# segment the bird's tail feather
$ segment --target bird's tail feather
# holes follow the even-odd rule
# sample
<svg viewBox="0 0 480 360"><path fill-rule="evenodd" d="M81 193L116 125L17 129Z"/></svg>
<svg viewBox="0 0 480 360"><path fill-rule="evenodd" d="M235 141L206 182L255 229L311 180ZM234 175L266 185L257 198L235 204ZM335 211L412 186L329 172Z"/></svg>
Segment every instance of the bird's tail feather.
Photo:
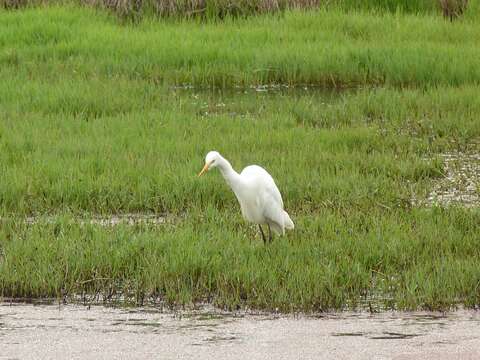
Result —
<svg viewBox="0 0 480 360"><path fill-rule="evenodd" d="M285 210L284 212L284 220L285 228L293 230L294 228L294 224L289 215Z"/></svg>

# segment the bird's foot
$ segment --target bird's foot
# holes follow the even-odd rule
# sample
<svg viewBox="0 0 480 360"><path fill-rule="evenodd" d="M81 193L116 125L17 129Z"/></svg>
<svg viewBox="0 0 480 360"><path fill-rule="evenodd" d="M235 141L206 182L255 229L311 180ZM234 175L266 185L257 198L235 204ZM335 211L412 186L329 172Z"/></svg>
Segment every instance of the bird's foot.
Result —
<svg viewBox="0 0 480 360"><path fill-rule="evenodd" d="M264 240L264 244L266 244L266 238L262 228L260 224L258 225L262 236L263 242Z"/></svg>

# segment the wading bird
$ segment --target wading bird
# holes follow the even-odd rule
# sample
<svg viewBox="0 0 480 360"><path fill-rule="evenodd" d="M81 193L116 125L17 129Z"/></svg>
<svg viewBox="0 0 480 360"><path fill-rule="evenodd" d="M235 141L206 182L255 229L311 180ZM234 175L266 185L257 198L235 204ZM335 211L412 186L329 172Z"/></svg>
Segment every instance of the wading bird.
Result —
<svg viewBox="0 0 480 360"><path fill-rule="evenodd" d="M232 168L231 164L216 151L211 151L206 155L205 164L198 176L213 168L218 167L226 182L232 189L240 204L243 217L248 221L258 225L263 239L266 244L266 238L261 225L267 225L269 229L269 241L272 241L272 230L279 235L285 235L285 229L294 229L294 224L287 212L283 208L283 201L280 193L272 177L266 170L259 166L255 165L248 166L239 174Z"/></svg>

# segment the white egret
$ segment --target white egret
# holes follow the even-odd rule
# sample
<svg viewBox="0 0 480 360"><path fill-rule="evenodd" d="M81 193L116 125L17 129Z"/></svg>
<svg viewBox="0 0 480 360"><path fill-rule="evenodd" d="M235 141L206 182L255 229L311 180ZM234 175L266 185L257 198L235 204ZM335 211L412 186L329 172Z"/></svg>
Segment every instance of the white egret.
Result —
<svg viewBox="0 0 480 360"><path fill-rule="evenodd" d="M284 210L282 197L272 177L266 170L259 166L255 165L248 166L239 174L232 168L231 164L216 151L211 151L206 155L205 164L198 176L213 168L218 167L226 182L230 186L239 202L243 216L247 221L258 224L264 242L267 242L261 225L268 225L269 231L269 240L272 241L272 230L279 235L285 235L285 229L294 229L294 224L287 212Z"/></svg>

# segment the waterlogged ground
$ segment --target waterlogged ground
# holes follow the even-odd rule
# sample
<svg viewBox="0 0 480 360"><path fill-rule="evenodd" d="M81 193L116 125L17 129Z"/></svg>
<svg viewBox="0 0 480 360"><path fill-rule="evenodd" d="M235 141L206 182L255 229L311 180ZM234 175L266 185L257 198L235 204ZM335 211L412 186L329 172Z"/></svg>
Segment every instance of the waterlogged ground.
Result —
<svg viewBox="0 0 480 360"><path fill-rule="evenodd" d="M193 312L166 312L153 308L139 308L131 309L76 305L37 305L18 303L0 303L0 359L78 358L207 359L428 359L478 359L480 355L480 313L473 311L458 311L451 313L438 313L418 312L414 313L388 312L380 314L352 313L323 314L316 316L286 316L271 314L222 313L209 308Z"/></svg>
<svg viewBox="0 0 480 360"><path fill-rule="evenodd" d="M436 181L431 192L428 197L427 202L432 205L439 205L443 206L454 205L469 207L480 207L480 152L472 146L473 149L467 152L452 152L441 155L444 165L444 176Z"/></svg>

